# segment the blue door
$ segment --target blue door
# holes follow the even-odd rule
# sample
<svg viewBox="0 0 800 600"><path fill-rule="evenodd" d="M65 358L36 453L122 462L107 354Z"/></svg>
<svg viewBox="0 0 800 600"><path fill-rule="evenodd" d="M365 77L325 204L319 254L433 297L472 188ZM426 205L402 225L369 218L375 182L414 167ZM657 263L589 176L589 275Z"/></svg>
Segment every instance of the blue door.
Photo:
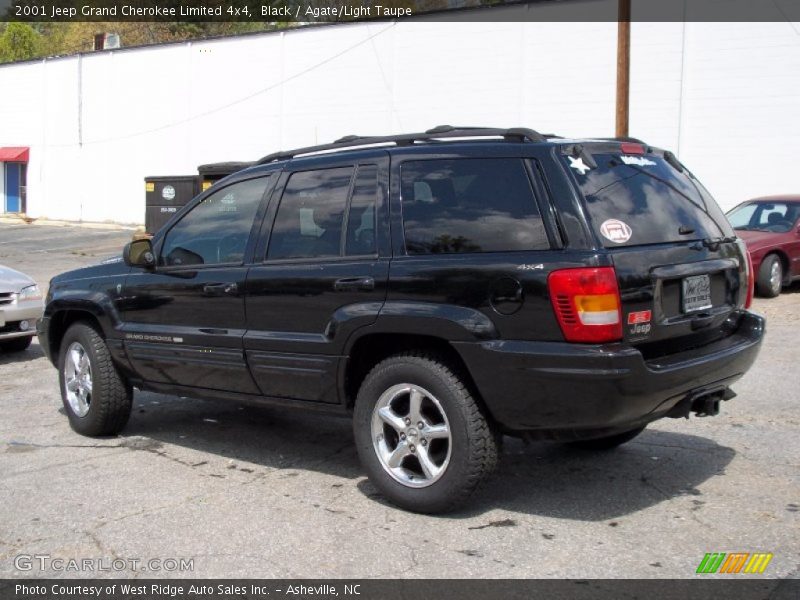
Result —
<svg viewBox="0 0 800 600"><path fill-rule="evenodd" d="M13 213L20 211L20 163L6 163L5 175L6 179L5 192L6 196L5 207L5 212Z"/></svg>

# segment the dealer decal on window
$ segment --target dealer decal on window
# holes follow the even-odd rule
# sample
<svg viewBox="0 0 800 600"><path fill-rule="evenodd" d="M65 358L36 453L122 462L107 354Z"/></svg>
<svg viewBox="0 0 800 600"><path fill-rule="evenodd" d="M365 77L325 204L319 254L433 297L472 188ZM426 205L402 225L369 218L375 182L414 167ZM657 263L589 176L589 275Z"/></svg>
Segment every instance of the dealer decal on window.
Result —
<svg viewBox="0 0 800 600"><path fill-rule="evenodd" d="M607 239L615 243L621 244L626 242L632 237L632 229L624 222L617 219L608 219L601 224L600 229L600 233Z"/></svg>

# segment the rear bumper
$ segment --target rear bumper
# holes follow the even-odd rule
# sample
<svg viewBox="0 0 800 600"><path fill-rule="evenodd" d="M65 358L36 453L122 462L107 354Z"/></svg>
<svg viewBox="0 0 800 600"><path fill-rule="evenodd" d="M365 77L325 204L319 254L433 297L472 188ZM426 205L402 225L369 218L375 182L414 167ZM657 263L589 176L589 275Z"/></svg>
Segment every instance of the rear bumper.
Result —
<svg viewBox="0 0 800 600"><path fill-rule="evenodd" d="M756 359L765 330L765 320L761 317L742 310L736 331L727 338L702 347L647 361L637 349L623 344L588 345L548 342L496 341L454 344L468 367L483 399L494 420L506 430L536 432L557 437L581 437L630 429L664 416L681 401L725 389L744 374Z"/></svg>

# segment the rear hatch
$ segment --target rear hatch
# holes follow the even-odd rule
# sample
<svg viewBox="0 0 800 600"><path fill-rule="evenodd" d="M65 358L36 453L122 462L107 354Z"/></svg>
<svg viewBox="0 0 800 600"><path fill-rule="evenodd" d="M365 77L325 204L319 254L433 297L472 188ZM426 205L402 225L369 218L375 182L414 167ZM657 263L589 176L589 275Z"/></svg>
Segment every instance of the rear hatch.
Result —
<svg viewBox="0 0 800 600"><path fill-rule="evenodd" d="M745 304L748 278L746 252L716 202L694 176L670 154L633 143L604 143L565 147L564 163L575 179L584 197L588 220L598 239L612 256L620 291L624 340L638 347L648 359L704 345L730 335L736 329L733 314Z"/></svg>

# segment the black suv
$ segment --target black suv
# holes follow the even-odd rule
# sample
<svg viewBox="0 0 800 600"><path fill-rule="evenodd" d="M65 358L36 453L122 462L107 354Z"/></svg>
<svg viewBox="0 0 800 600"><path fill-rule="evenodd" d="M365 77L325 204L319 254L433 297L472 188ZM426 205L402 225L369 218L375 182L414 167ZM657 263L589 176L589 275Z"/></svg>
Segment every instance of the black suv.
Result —
<svg viewBox="0 0 800 600"><path fill-rule="evenodd" d="M52 280L38 333L42 345L59 372L63 402L73 429L88 436L120 432L130 415L133 388L186 396L328 410L352 416L358 454L373 483L393 502L412 511L448 511L467 498L494 467L502 434L566 441L591 449L609 449L630 440L657 418L717 414L720 402L734 396L729 387L754 363L764 332L764 320L748 311L753 284L747 253L709 193L673 155L633 139L567 140L527 130L441 127L423 133L384 137L349 136L334 143L274 154L214 185L183 208L151 240L132 241L118 260L60 275Z"/></svg>

